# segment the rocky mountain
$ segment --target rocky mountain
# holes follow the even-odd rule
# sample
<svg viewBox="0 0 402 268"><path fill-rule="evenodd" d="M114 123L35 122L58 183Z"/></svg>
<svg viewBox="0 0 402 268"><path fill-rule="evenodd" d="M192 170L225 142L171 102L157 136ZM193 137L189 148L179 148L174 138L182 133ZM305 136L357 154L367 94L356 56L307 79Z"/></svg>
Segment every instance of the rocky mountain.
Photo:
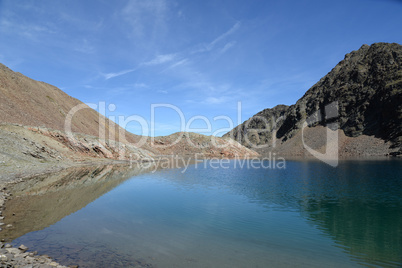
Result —
<svg viewBox="0 0 402 268"><path fill-rule="evenodd" d="M318 126L328 126L341 135L339 147L341 155L368 155L401 154L402 138L402 46L395 43L375 43L370 46L365 44L359 49L348 54L325 76L313 86L293 105L289 106L279 105L271 109L265 109L224 135L224 137L231 137L249 148L255 148L260 147L259 151L263 152L274 151L286 154L304 154L301 144L301 130L305 121L309 126L308 132L311 136L310 142L314 144L319 136L318 132L323 130ZM272 147L273 141L277 139L278 143ZM313 145L322 148L322 143Z"/></svg>
<svg viewBox="0 0 402 268"><path fill-rule="evenodd" d="M250 148L262 145L269 144L275 136L275 131L270 131L274 129L273 125L274 126L278 126L278 123L283 123L279 121L285 116L285 115L289 108L289 106L285 105L278 105L273 108L264 109L264 110L258 113L248 120L238 126L228 133L223 136L229 138L229 137ZM261 131L257 131L260 129Z"/></svg>

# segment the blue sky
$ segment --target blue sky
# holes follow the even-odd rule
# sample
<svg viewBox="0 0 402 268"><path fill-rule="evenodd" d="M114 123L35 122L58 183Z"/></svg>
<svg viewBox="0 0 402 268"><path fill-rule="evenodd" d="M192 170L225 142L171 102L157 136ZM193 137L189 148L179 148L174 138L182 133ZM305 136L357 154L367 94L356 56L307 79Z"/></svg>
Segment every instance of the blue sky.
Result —
<svg viewBox="0 0 402 268"><path fill-rule="evenodd" d="M150 123L152 104L170 104L181 110L190 128L203 128L207 125L200 118L200 115L211 121L211 131L202 131L207 134L223 135L216 130L229 127L229 123L224 119L212 120L217 116L227 116L238 124L238 101L242 105L240 121L244 121L261 110L280 104L293 104L315 83L326 74L349 52L357 49L363 44L371 44L375 42L396 42L402 44L402 1L391 0L307 1L302 0L292 1L183 0L81 1L74 0L62 1L48 0L24 1L0 0L0 62L34 79L53 84L72 96L84 102L114 104L116 108L114 112L107 111L106 115L140 116ZM165 135L180 131L179 114L171 108L155 108L155 133L144 133L139 124L134 121L126 126L127 130L139 134Z"/></svg>

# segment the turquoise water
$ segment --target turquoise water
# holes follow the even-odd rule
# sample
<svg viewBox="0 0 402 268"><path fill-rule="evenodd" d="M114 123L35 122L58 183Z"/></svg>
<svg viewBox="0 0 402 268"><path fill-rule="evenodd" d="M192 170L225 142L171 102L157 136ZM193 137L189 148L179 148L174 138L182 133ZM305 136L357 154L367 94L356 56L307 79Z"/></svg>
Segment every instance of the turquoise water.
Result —
<svg viewBox="0 0 402 268"><path fill-rule="evenodd" d="M215 168L200 162L186 169L167 169L132 177L78 211L42 230L28 233L12 242L16 245L23 244L40 253L50 255L64 264L78 264L82 267L330 267L402 267L402 161L342 161L338 167L334 168L317 161L286 161L286 169L272 169L239 167L234 161L224 167Z"/></svg>

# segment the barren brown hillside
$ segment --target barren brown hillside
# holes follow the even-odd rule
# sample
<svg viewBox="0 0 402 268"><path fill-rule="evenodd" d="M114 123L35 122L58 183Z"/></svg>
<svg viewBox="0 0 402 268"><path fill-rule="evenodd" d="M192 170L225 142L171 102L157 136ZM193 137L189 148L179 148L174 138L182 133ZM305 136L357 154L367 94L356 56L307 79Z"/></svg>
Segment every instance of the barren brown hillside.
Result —
<svg viewBox="0 0 402 268"><path fill-rule="evenodd" d="M61 131L65 131L64 127L66 116L72 108L78 105L83 105L82 102L68 95L56 87L46 83L33 80L20 73L15 72L0 63L0 123L13 123L30 126L44 127ZM107 139L109 133L113 133L118 141L119 139L119 131L124 132L128 142L136 142L140 137L126 131L94 110L89 108L79 110L72 118L72 131L89 135L99 137L99 126L106 131L105 136Z"/></svg>

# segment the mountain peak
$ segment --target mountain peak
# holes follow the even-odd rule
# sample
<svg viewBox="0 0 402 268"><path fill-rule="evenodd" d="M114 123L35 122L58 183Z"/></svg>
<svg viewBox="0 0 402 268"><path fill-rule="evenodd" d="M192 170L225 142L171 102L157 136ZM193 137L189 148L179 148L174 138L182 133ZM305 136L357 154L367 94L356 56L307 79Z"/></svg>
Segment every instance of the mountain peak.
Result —
<svg viewBox="0 0 402 268"><path fill-rule="evenodd" d="M375 43L371 45L363 45L357 50L346 54L344 59L337 64L327 75L322 78L306 92L302 98L288 108L282 107L282 115L284 119L276 124L277 132L261 132L257 134L252 129L261 129L261 116L266 116L266 120L270 122L274 108L261 111L244 123L225 135L233 137L243 144L253 148L252 144L245 144L245 135L252 132L253 140L258 141L256 145L268 143L272 140L272 135L284 142L294 137L299 132L307 118L317 113L321 116L325 110L326 106L336 103L337 107L337 124L347 137L357 137L362 135L371 136L390 143L392 148L400 148L402 143L401 139L402 131L402 46L396 43ZM324 126L329 122L324 119L316 124Z"/></svg>

